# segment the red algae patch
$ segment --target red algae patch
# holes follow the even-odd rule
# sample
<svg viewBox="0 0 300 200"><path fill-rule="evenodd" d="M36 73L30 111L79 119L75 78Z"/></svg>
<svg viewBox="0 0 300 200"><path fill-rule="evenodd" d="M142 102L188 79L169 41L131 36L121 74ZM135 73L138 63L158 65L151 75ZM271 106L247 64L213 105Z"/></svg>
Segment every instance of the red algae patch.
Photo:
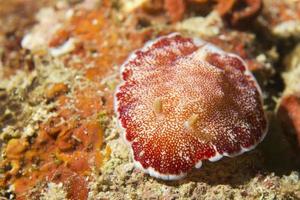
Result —
<svg viewBox="0 0 300 200"><path fill-rule="evenodd" d="M115 93L115 108L125 140L130 144L136 166L152 176L168 180L182 179L193 167L200 168L203 160L217 161L224 156L232 157L253 149L264 137L267 131L267 122L264 111L260 89L253 76L248 70L244 61L236 55L227 53L216 47L199 39L185 38L177 34L172 34L147 43L143 48L133 53L121 67L121 74L122 82Z"/></svg>

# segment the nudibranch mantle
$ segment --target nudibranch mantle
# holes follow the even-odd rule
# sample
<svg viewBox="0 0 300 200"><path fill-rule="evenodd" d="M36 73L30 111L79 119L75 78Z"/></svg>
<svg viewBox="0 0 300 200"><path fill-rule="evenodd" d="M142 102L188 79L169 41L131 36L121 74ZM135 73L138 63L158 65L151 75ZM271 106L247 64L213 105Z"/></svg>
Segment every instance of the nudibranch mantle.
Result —
<svg viewBox="0 0 300 200"><path fill-rule="evenodd" d="M184 177L192 168L200 168L203 160L217 161L224 156L234 157L254 148L258 143L262 141L267 131L267 121L264 111L261 91L255 79L242 59L236 55L228 53L198 38L186 38L177 33L173 33L145 44L143 48L132 53L127 60L121 67L121 82L115 93L115 110L125 141L129 144L136 166L152 176L166 180L176 180Z"/></svg>

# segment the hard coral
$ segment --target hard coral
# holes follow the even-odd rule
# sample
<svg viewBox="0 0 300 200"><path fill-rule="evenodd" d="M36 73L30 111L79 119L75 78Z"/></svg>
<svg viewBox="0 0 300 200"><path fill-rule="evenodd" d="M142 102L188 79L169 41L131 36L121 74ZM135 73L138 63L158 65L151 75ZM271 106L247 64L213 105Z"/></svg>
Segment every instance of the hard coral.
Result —
<svg viewBox="0 0 300 200"><path fill-rule="evenodd" d="M215 0L216 4L215 9L222 17L228 18L230 23L234 25L238 25L243 21L250 19L256 16L260 10L262 6L262 0L244 0L240 1L232 0ZM164 6L172 22L180 21L183 17L187 9L187 4L192 3L202 5L211 3L211 1L205 0L164 0Z"/></svg>
<svg viewBox="0 0 300 200"><path fill-rule="evenodd" d="M231 6L231 7L227 12L223 12L225 17L225 15L229 15L229 19L231 24L236 25L246 20L251 19L256 16L259 12L262 6L262 4L261 0L244 0L240 1L234 1L234 2ZM221 2L228 2L225 0L224 1L218 1L220 2L219 5L223 5L222 4ZM242 9L239 8L242 7ZM218 7L221 8L220 6Z"/></svg>
<svg viewBox="0 0 300 200"><path fill-rule="evenodd" d="M259 20L260 23L268 30L269 30L272 35L279 38L293 38L291 37L299 38L300 28L300 1L296 0L263 0L264 6L262 11L262 15Z"/></svg>
<svg viewBox="0 0 300 200"><path fill-rule="evenodd" d="M224 156L232 157L254 148L263 138L267 129L267 121L263 110L260 89L255 80L247 68L243 60L235 55L226 53L214 46L201 40L185 38L177 34L172 34L148 43L144 48L133 53L123 65L121 71L122 82L115 95L115 109L126 140L131 146L136 165L143 170L153 176L164 179L172 180L184 177L193 167L200 168L203 160L217 161Z"/></svg>
<svg viewBox="0 0 300 200"><path fill-rule="evenodd" d="M165 0L165 6L164 4L166 11L167 9L168 14L170 17L172 22L180 21L182 18L186 10L186 4L184 0Z"/></svg>
<svg viewBox="0 0 300 200"><path fill-rule="evenodd" d="M288 135L291 140L291 143L298 147L299 150L300 148L300 100L299 96L295 95L288 95L290 96L285 96L281 101L278 111L278 115L281 121L283 126L288 133L291 133Z"/></svg>

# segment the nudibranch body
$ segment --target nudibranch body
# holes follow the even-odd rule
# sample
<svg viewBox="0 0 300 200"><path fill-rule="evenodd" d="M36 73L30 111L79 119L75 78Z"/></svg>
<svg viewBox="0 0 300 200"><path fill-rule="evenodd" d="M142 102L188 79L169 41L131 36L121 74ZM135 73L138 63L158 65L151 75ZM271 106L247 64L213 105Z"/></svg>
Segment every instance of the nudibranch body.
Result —
<svg viewBox="0 0 300 200"><path fill-rule="evenodd" d="M120 125L123 130L123 136L130 146L136 166L152 176L166 180L174 180L182 178L193 168L200 168L203 160L217 161L224 156L232 157L253 149L264 137L267 131L267 122L264 111L260 89L255 79L247 69L246 65L240 57L227 53L216 47L197 38L186 38L176 33L168 35L147 43L143 48L133 53L121 67L121 75L122 81L117 89L115 96L115 109Z"/></svg>

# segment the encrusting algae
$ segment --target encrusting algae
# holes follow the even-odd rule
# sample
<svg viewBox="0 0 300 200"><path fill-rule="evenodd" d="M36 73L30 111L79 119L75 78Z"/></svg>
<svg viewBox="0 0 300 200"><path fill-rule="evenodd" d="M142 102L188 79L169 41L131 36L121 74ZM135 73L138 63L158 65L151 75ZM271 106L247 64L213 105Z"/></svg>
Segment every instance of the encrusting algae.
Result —
<svg viewBox="0 0 300 200"><path fill-rule="evenodd" d="M105 18L103 10L109 13L109 3L106 3L107 6L101 10L90 11L86 10L77 11L77 14L67 23L65 29L68 31L58 31L56 36L50 42L50 49L63 44L67 38L65 34L70 31L69 37L74 37L78 41L75 48L72 53L62 58L63 65L78 71L72 78L79 82L74 85L62 82L55 82L51 83L45 88L44 97L48 103L56 103L52 110L56 115L43 122L39 123L35 138L10 139L6 147L6 159L1 162L2 169L11 165L12 169L6 172L2 180L2 186L9 184L13 184L15 194L17 199L27 199L31 189L38 186L39 181L50 181L56 183L62 182L66 187L67 195L68 199L86 199L88 194L86 178L94 168L100 168L104 160L109 159L109 147L102 153L102 149L105 148L103 142L104 120L104 116L99 114L105 112L107 116L105 120L109 120L112 115L112 97L113 90L106 89L107 85L98 83L104 76L112 72L114 64L118 64L118 59L109 51L114 46L119 46L117 39L118 35L105 35L105 31L101 31L110 23ZM82 62L72 63L75 57L84 61ZM39 198L39 193L33 193L29 196ZM36 68L51 67L51 65L45 66L36 66ZM109 46L103 45L103 41L109 42ZM63 77L57 78L63 81ZM89 43L93 40L94 44Z"/></svg>

